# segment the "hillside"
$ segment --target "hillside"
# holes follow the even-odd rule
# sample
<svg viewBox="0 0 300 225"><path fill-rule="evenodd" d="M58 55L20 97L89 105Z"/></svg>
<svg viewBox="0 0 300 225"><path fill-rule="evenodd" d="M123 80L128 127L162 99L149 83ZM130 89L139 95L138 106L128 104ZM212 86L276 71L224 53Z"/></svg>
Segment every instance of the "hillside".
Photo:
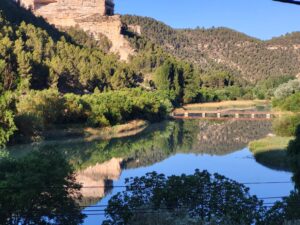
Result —
<svg viewBox="0 0 300 225"><path fill-rule="evenodd" d="M125 15L122 20L127 24L141 27L141 34L171 53L182 59L188 60L198 65L204 69L213 69L220 68L230 70L236 74L238 74L248 81L255 83L263 78L267 78L272 76L289 75L297 75L300 71L300 60L299 41L298 34L296 33L268 41L262 41L248 36L230 29L224 28L200 29L202 28L192 29L174 29L162 23L150 18Z"/></svg>
<svg viewBox="0 0 300 225"><path fill-rule="evenodd" d="M176 65L180 63L170 54L164 52L160 47L146 41L144 42L145 48L141 50L128 62L121 61L117 54L109 53L113 43L103 36L96 41L87 33L77 28L64 28L59 30L49 24L42 17L37 17L28 10L20 7L11 0L4 0L0 2L0 25L1 29L0 40L0 69L1 75L0 92L20 90L24 93L30 89L41 90L49 88L58 88L59 92L66 93L70 92L79 94L92 92L96 89L101 92L109 90L118 90L124 88L131 88L140 86L147 74L150 74L150 80L157 67L162 65L165 61L170 60Z"/></svg>
<svg viewBox="0 0 300 225"><path fill-rule="evenodd" d="M136 50L126 61L120 59L120 55L112 53L113 41L103 35L97 39L77 27L57 29L11 0L1 0L0 5L0 138L0 146L6 144L12 135L16 142L30 141L44 136L46 130L58 124L79 123L86 125L100 127L123 124L135 119L143 119L154 122L164 119L173 108L182 104L227 100L262 98L271 98L275 88L297 74L299 70L298 51L292 43L289 47L275 48L271 46L286 45L284 39L289 38L293 44L295 37L284 37L268 42L263 42L234 31L223 28L214 29L176 30L152 19L124 15L123 20L126 24L122 30L122 35L126 36L126 42Z"/></svg>
<svg viewBox="0 0 300 225"><path fill-rule="evenodd" d="M59 30L50 25L43 19L35 16L29 11L22 8L16 3L10 0L1 0L0 7L0 148L6 145L9 140L13 143L40 140L44 138L46 131L58 125L67 124L78 124L82 126L103 127L126 123L137 118L153 122L162 120L168 115L174 105L183 101L183 97L187 92L182 89L193 85L191 81L195 73L191 65L178 60L155 45L147 41L141 41L146 45L129 62L121 61L119 55L109 52L110 42L104 38L96 40L82 30L72 29ZM158 74L162 80L154 85L153 81L145 84L144 79L147 73L153 74L163 65ZM195 89L195 96L199 90Z"/></svg>

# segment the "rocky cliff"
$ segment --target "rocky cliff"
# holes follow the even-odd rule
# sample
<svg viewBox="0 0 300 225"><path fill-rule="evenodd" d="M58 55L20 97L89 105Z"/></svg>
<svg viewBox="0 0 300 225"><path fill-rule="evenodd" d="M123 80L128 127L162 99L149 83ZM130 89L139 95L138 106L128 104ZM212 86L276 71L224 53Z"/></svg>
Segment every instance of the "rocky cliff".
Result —
<svg viewBox="0 0 300 225"><path fill-rule="evenodd" d="M121 60L127 60L130 55L134 54L134 49L130 45L126 38L123 36L122 31L125 27L119 15L113 15L113 2L106 0L76 0L72 1L68 0L21 0L21 5L32 10L35 15L44 17L48 22L58 27L69 27L76 26L92 35L97 40L101 34L106 36L112 43L111 52L119 54Z"/></svg>

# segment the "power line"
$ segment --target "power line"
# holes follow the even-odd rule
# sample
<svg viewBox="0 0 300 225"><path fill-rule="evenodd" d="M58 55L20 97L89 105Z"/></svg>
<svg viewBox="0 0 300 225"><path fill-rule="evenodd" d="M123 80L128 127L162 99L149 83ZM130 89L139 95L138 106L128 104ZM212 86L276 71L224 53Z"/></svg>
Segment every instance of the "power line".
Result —
<svg viewBox="0 0 300 225"><path fill-rule="evenodd" d="M148 209L138 209L130 210L131 213L136 214L159 214L163 213L162 211L170 210L175 209L190 209L187 207L179 207L175 208L169 208L171 209L165 208L152 209L146 210ZM83 213L87 216L106 216L107 214L102 210L95 210L91 211L86 211L90 213ZM275 204L271 205L265 205L264 207L268 209L272 208ZM295 204L294 206L298 206L300 205L300 201L299 204ZM123 212L126 212L124 209ZM122 213L122 210L121 211Z"/></svg>
<svg viewBox="0 0 300 225"><path fill-rule="evenodd" d="M191 207L185 206L178 206L176 207L154 208L141 208L129 209L130 212L136 214L142 213L143 214L147 213L148 214L159 214L163 212L161 211L167 211L184 209L191 210L196 210ZM83 209L82 211L84 215L89 216L103 216L107 215L105 209ZM277 202L271 203L273 202L269 202L267 203L263 203L262 206L266 208L272 208L276 203ZM300 206L300 201L296 201L292 202L287 203L292 206ZM97 206L89 206L92 207L106 207L109 205L99 205ZM121 212L127 212L127 210L126 209L122 209L118 211ZM282 198L280 197L272 197L273 198ZM270 197L266 197L266 198L270 198Z"/></svg>
<svg viewBox="0 0 300 225"><path fill-rule="evenodd" d="M148 209L138 209L130 210L131 213L136 214L159 214L163 213L162 211L178 210L183 209L189 209L189 207L179 207L175 208L168 208ZM102 216L106 216L105 210L86 210L82 212L88 212L83 214L90 216L97 216L95 215ZM264 205L263 207L267 209L271 209L275 204L271 204L273 205ZM298 204L292 204L292 206L296 206L296 207L300 205L300 201ZM125 210L119 210L119 212L128 212Z"/></svg>
<svg viewBox="0 0 300 225"><path fill-rule="evenodd" d="M83 209L83 211L96 209L99 208L98 211L104 210L103 208L110 206L108 205L97 205L93 206L80 206L83 208L93 208L91 209ZM260 199L279 199L284 198L289 196L281 196L279 197L269 197L257 198ZM292 201L287 204L296 205L300 205L300 200L299 202L297 201ZM264 202L261 204L266 205L273 205L277 202ZM170 207L166 209L175 209L184 208L181 206L177 207ZM186 208L191 208L189 207L183 207ZM158 210L154 208L153 208L153 209ZM147 209L149 209L148 207ZM159 209L161 208L157 208Z"/></svg>
<svg viewBox="0 0 300 225"><path fill-rule="evenodd" d="M80 188L84 189L103 188L132 188L130 189L139 188L152 188L150 187L145 187L147 186L142 187L138 186L134 187L134 186L123 185L119 185L113 186L115 185L110 185L104 186L106 185L101 185L99 186L83 186ZM247 185L256 185L281 184L291 184L294 182L290 181L268 181L266 182L247 182L241 183L237 182L238 184ZM13 187L0 187L0 191L2 189L23 189L24 191L24 186L17 187L15 186ZM44 188L48 188L55 189L62 188L64 187L52 186L45 186L47 187L36 188L39 189ZM186 186L188 185L172 185L172 187L179 187ZM29 188L26 189L35 189L31 187Z"/></svg>
<svg viewBox="0 0 300 225"><path fill-rule="evenodd" d="M275 197L261 197L256 199L263 200L278 199L286 198L290 196L277 196ZM79 207L84 208L102 208L110 206L108 205L96 205L92 206L82 205Z"/></svg>

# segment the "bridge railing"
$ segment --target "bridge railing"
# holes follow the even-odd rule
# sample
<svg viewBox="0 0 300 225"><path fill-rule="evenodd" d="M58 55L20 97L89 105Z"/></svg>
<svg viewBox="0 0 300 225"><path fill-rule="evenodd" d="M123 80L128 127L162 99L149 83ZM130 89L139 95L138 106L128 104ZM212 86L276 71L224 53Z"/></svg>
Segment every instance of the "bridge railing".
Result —
<svg viewBox="0 0 300 225"><path fill-rule="evenodd" d="M171 115L171 117L176 118L200 118L207 119L205 118L228 119L271 119L275 117L281 116L283 113L277 112L255 111L233 111L235 110L227 111L206 111L200 110L202 111L196 110L189 110L191 111L185 110L174 110Z"/></svg>

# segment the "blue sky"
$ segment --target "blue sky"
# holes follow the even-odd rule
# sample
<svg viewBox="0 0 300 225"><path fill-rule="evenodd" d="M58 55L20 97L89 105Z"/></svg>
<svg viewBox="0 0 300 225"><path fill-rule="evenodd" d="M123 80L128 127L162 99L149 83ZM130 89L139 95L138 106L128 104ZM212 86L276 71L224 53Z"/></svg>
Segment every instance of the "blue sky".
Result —
<svg viewBox="0 0 300 225"><path fill-rule="evenodd" d="M175 28L194 28L198 26L208 28L213 26L217 27L221 26L231 28L261 39L267 39L294 31L300 31L300 6L280 3L269 0L115 0L116 6L116 12L120 14L131 14L151 17L161 21Z"/></svg>

